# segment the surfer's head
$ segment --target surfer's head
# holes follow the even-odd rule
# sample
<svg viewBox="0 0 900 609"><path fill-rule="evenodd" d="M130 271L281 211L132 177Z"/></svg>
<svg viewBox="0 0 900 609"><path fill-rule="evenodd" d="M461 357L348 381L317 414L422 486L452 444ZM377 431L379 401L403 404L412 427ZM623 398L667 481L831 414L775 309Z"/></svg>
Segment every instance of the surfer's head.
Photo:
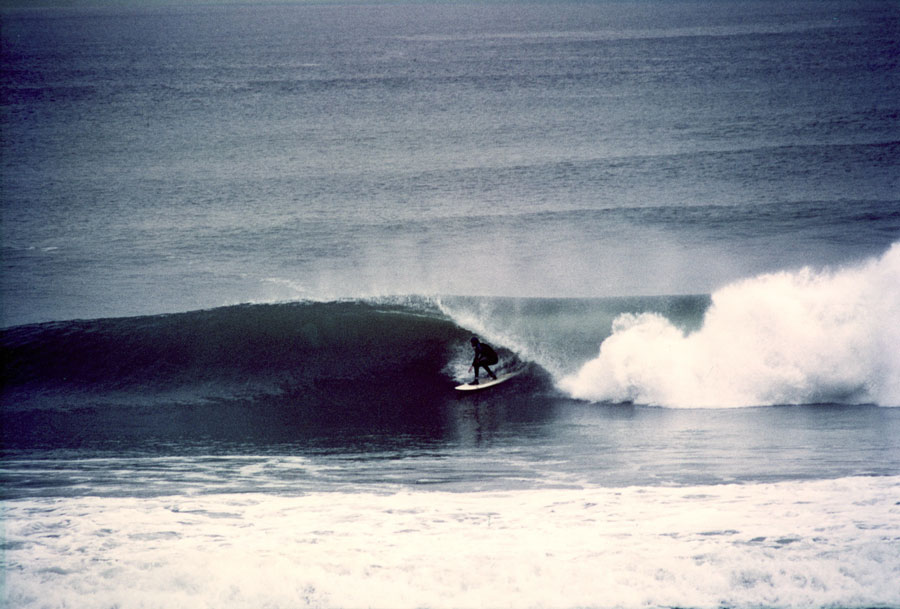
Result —
<svg viewBox="0 0 900 609"><path fill-rule="evenodd" d="M473 336L470 341L470 343L474 346L476 346L478 343L479 345L479 339L475 336Z"/></svg>

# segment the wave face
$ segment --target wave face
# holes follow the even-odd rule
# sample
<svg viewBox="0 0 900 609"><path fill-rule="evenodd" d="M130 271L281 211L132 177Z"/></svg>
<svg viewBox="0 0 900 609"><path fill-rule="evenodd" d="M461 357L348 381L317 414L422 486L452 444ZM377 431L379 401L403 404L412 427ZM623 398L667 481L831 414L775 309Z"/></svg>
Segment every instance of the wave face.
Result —
<svg viewBox="0 0 900 609"><path fill-rule="evenodd" d="M586 363L579 371L562 379L559 385L574 397L597 401L627 401L673 407L713 407L832 402L843 403L873 403L885 406L900 406L900 242L882 256L849 268L819 272L806 268L797 271L766 274L730 285L715 292L700 329L687 333L659 314L623 314L614 321L612 335L601 344L599 356Z"/></svg>
<svg viewBox="0 0 900 609"><path fill-rule="evenodd" d="M30 446L44 443L106 441L111 437L138 439L212 435L240 439L263 433L267 442L286 429L400 428L405 424L432 425L440 404L454 396L451 368L468 369L455 359L469 357L467 332L424 300L401 303L341 302L235 306L173 315L61 322L16 327L2 332L4 443Z"/></svg>
<svg viewBox="0 0 900 609"><path fill-rule="evenodd" d="M47 323L13 328L2 333L8 390L45 393L60 390L79 392L159 392L165 389L196 389L196 396L215 396L206 392L216 386L252 391L264 391L287 384L311 386L326 378L333 381L390 380L405 378L424 384L440 370L448 343L465 339L469 335L422 300L405 304L382 304L357 301L236 306L171 315Z"/></svg>

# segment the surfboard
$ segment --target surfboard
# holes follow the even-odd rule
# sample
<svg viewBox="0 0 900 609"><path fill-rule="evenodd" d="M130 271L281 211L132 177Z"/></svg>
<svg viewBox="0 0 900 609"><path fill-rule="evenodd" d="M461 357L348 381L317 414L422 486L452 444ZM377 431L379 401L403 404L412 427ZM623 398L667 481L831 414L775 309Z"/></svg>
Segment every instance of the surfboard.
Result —
<svg viewBox="0 0 900 609"><path fill-rule="evenodd" d="M497 375L497 379L491 379L489 376L484 379L480 379L478 385L464 384L456 386L455 389L461 391L476 391L486 389L495 386L513 378L522 373L525 369L520 369L507 373Z"/></svg>

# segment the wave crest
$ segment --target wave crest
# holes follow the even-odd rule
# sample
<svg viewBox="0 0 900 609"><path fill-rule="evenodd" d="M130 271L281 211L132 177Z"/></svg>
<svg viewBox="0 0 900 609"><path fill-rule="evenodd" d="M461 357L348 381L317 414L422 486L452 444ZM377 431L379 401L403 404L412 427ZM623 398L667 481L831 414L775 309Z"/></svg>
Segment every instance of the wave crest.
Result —
<svg viewBox="0 0 900 609"><path fill-rule="evenodd" d="M579 371L560 380L560 387L576 398L598 401L626 401L672 407L727 407L826 402L851 403L874 403L885 406L900 406L900 243L896 243L882 257L840 270L815 271L808 268L768 274L729 285L715 292L700 330L687 334L658 314L620 315L613 323L613 334L602 343L599 356L583 365Z"/></svg>

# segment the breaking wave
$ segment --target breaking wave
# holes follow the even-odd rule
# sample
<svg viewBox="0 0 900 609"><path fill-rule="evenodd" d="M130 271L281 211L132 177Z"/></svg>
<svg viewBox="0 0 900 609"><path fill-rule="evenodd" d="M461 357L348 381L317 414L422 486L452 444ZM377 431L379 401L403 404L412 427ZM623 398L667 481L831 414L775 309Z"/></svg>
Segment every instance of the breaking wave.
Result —
<svg viewBox="0 0 900 609"><path fill-rule="evenodd" d="M503 368L528 366L527 374L484 395L495 408L502 402L513 411L551 413L560 400L574 399L614 403L627 402L677 408L730 407L813 403L900 405L900 243L880 257L844 269L783 271L740 281L708 295L603 299L548 299L408 296L389 299L245 305L167 315L53 322L0 330L2 440L5 446L84 445L93 442L154 442L172 438L216 436L242 442L255 436L264 441L354 430L439 433L460 396L451 388L468 377L471 352L467 341L474 331L499 349Z"/></svg>
<svg viewBox="0 0 900 609"><path fill-rule="evenodd" d="M574 397L594 401L631 402L671 407L728 407L809 403L872 403L884 406L900 406L900 242L880 257L846 268L816 271L809 268L767 274L728 285L714 293L699 330L686 332L658 313L622 314L613 321L611 335L602 342L599 355L559 381L559 386Z"/></svg>

